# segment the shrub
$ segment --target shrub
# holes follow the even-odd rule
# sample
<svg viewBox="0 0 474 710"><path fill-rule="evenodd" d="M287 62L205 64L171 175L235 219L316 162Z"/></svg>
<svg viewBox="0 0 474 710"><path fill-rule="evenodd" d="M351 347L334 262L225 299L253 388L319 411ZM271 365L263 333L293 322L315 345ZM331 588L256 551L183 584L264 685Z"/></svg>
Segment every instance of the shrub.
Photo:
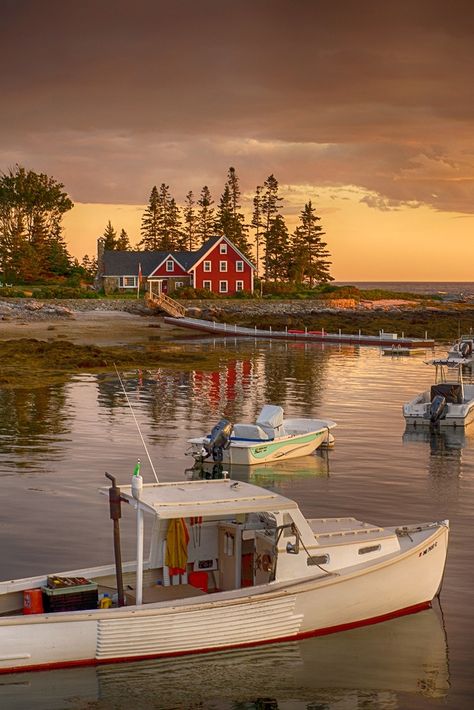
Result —
<svg viewBox="0 0 474 710"><path fill-rule="evenodd" d="M11 298L24 298L28 296L24 291L14 287L9 286L0 287L0 297Z"/></svg>

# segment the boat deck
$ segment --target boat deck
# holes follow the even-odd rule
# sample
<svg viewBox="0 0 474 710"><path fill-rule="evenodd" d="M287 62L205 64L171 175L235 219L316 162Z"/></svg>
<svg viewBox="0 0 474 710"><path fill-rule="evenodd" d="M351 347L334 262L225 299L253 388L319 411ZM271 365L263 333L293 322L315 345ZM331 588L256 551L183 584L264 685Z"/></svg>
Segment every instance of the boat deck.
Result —
<svg viewBox="0 0 474 710"><path fill-rule="evenodd" d="M389 537L393 536L393 532L380 527L363 522L351 517L345 517L343 518L317 519L310 519L308 522L312 530L317 541L322 544L347 544L352 537L356 542L369 539L379 539L383 537Z"/></svg>

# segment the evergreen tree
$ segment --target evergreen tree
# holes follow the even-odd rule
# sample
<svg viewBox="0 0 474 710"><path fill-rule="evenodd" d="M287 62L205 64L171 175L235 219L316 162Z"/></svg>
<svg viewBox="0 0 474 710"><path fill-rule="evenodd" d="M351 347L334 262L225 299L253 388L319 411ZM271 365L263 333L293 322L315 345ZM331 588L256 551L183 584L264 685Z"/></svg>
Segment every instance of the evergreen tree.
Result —
<svg viewBox="0 0 474 710"><path fill-rule="evenodd" d="M240 192L239 181L234 168L230 167L228 172L227 181L219 204L217 216L216 227L217 233L230 239L235 245L247 258L251 258L250 251L250 245L247 238L248 231L244 216L239 210L241 209L240 200Z"/></svg>
<svg viewBox="0 0 474 710"><path fill-rule="evenodd" d="M199 210L198 212L196 230L201 245L215 233L215 223L214 210L212 206L214 203L208 186L204 186L201 191L201 195L198 201Z"/></svg>
<svg viewBox="0 0 474 710"><path fill-rule="evenodd" d="M160 191L160 196L162 212L162 220L160 246L161 251L178 251L181 247L182 242L181 227L181 220L180 211L175 199L170 196L169 190L169 186L162 184Z"/></svg>
<svg viewBox="0 0 474 710"><path fill-rule="evenodd" d="M326 235L319 224L320 218L316 214L310 200L304 207L300 215L300 223L295 230L292 242L294 257L293 278L299 282L308 281L311 287L315 283L324 283L333 280L329 271L331 263L329 260L330 254L327 248L327 243L322 241L322 237Z"/></svg>
<svg viewBox="0 0 474 710"><path fill-rule="evenodd" d="M103 234L104 244L104 250L112 251L116 249L117 241L117 234L110 220L109 220L107 224Z"/></svg>
<svg viewBox="0 0 474 710"><path fill-rule="evenodd" d="M51 267L57 268L56 257L58 243L65 262L64 270L70 268L71 259L62 240L62 216L72 208L73 204L63 189L64 185L58 182L52 177L16 166L15 170L0 175L0 269L7 281L32 280L52 273Z"/></svg>
<svg viewBox="0 0 474 710"><path fill-rule="evenodd" d="M261 258L260 249L261 245L260 243L263 230L262 199L262 186L257 186L255 195L253 201L253 212L251 225L255 231L256 261L256 274L258 278L260 274L260 256Z"/></svg>
<svg viewBox="0 0 474 710"><path fill-rule="evenodd" d="M159 250L160 230L160 215L161 217L160 202L157 187L154 186L151 192L148 205L142 217L141 230L142 238L138 245L139 249L153 251Z"/></svg>
<svg viewBox="0 0 474 710"><path fill-rule="evenodd" d="M183 249L191 251L195 250L197 247L197 219L195 211L195 204L193 192L189 191L186 196L184 210L184 227L183 234L184 240Z"/></svg>
<svg viewBox="0 0 474 710"><path fill-rule="evenodd" d="M124 229L122 228L119 236L116 242L116 250L123 251L130 251L131 247L128 235Z"/></svg>
<svg viewBox="0 0 474 710"><path fill-rule="evenodd" d="M261 206L263 227L262 237L265 244L265 253L270 248L270 261L265 257L265 278L269 278L268 265L271 261L273 257L271 256L273 248L271 244L269 248L269 241L271 242L273 235L279 231L279 227L284 223L283 219L279 213L280 205L282 198L278 196L278 182L272 173L264 183L264 191L261 202ZM279 224L272 234L273 224L279 216Z"/></svg>
<svg viewBox="0 0 474 710"><path fill-rule="evenodd" d="M288 230L282 215L277 214L271 222L269 230L266 236L265 273L267 279L275 281L288 280L289 273L290 243Z"/></svg>

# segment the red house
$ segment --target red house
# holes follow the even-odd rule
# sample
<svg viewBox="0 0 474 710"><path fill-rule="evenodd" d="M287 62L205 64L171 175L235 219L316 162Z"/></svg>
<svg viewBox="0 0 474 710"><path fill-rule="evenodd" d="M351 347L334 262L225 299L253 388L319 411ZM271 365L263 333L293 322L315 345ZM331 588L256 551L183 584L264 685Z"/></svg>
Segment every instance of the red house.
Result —
<svg viewBox="0 0 474 710"><path fill-rule="evenodd" d="M103 240L98 241L98 254L99 276L105 291L113 287L122 290L137 290L139 273L144 281L157 283L157 291L171 294L174 290L185 285L223 295L233 295L237 292L242 291L253 293L255 267L227 237L213 237L205 242L196 252L153 252L103 251Z"/></svg>

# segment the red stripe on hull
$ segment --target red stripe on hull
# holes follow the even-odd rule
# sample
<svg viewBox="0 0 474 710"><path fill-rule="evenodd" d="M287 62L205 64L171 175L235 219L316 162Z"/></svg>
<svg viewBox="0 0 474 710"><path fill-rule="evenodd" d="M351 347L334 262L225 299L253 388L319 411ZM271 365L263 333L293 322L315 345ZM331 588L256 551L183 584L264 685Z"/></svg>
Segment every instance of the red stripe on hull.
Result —
<svg viewBox="0 0 474 710"><path fill-rule="evenodd" d="M84 666L89 666L136 661L165 657L169 657L202 654L277 643L299 640L316 636L322 636L378 623L402 616L416 613L431 607L431 601L427 601L406 608L368 619L310 631L263 641L236 644L227 646L218 646L209 648L186 651L117 657L106 659L90 659L49 663L5 669L0 669L0 674L57 669Z"/></svg>

